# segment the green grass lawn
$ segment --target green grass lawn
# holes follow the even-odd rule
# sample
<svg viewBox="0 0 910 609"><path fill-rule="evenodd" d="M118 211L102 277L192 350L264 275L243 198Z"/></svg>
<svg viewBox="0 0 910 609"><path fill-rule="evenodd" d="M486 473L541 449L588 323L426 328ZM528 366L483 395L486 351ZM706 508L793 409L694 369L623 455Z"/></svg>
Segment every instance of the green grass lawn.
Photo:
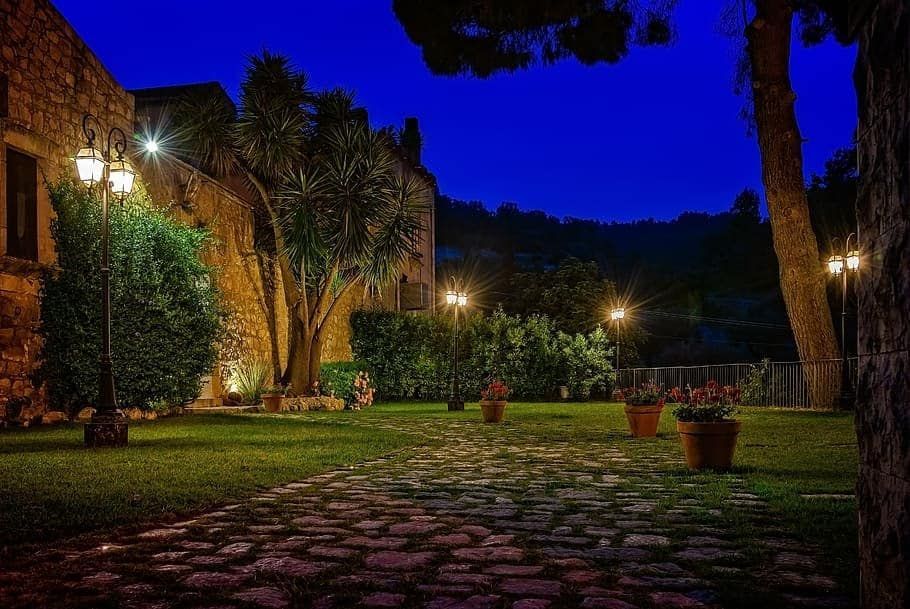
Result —
<svg viewBox="0 0 910 609"><path fill-rule="evenodd" d="M292 481L338 466L385 454L418 442L414 437L360 426L332 425L291 417L210 415L182 417L130 425L130 446L125 449L86 450L82 446L82 426L0 431L0 546L27 541L41 541L79 533L105 526L125 524L172 514L186 513L249 495L257 490ZM334 419L343 422L351 413L333 413Z"/></svg>

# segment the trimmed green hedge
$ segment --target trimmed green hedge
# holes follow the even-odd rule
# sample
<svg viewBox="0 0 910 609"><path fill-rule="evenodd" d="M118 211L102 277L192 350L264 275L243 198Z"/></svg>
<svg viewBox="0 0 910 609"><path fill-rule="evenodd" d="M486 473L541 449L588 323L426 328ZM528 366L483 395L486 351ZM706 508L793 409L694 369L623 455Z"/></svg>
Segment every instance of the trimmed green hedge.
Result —
<svg viewBox="0 0 910 609"><path fill-rule="evenodd" d="M200 261L200 253L211 239L206 231L185 226L151 207L145 195L137 194L124 205L111 205L111 287L113 364L119 403L125 407L151 408L160 403L177 404L198 396L201 376L211 371L217 358L216 342L220 335L223 317L211 268ZM42 282L40 334L44 343L38 360L42 362L33 379L37 384L46 383L52 406L72 411L97 403L101 316L100 305L100 202L79 185L65 181L49 186L55 217L50 227L58 253L58 269L46 272Z"/></svg>
<svg viewBox="0 0 910 609"><path fill-rule="evenodd" d="M609 359L614 351L604 331L599 327L586 335L569 335L559 331L547 316L518 317L499 310L490 315L470 315L460 323L459 346L459 379L464 398L476 400L482 387L495 378L503 380L512 390L513 399L550 399L556 397L559 385L567 385L573 399L585 400L594 395L606 395L616 377ZM452 353L452 315L423 316L377 310L363 310L352 313L352 347L356 359L364 363L369 371L380 399L445 399L450 392Z"/></svg>

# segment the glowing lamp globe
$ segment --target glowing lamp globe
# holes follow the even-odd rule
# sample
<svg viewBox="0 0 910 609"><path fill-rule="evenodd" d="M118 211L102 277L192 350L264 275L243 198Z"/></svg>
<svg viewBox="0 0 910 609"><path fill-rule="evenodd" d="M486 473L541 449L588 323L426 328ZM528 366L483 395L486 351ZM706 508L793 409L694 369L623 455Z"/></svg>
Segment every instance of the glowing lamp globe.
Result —
<svg viewBox="0 0 910 609"><path fill-rule="evenodd" d="M467 295L464 293L459 293L457 296L457 304L460 306L466 306L467 302Z"/></svg>
<svg viewBox="0 0 910 609"><path fill-rule="evenodd" d="M846 260L846 268L851 271L857 271L860 265L860 256L858 250L852 250L847 253Z"/></svg>
<svg viewBox="0 0 910 609"><path fill-rule="evenodd" d="M101 151L91 146L79 150L74 159L79 179L87 186L91 186L99 182L103 179L105 164L104 158Z"/></svg>
<svg viewBox="0 0 910 609"><path fill-rule="evenodd" d="M456 304L458 297L458 293L452 290L446 291L446 302L448 305L452 305Z"/></svg>
<svg viewBox="0 0 910 609"><path fill-rule="evenodd" d="M114 160L110 165L110 179L111 191L114 196L121 200L131 193L135 178L135 171L129 162L122 159Z"/></svg>
<svg viewBox="0 0 910 609"><path fill-rule="evenodd" d="M839 255L831 255L828 259L827 264L829 272L833 275L838 275L844 271L844 266L845 262L843 257Z"/></svg>
<svg viewBox="0 0 910 609"><path fill-rule="evenodd" d="M611 312L611 320L615 321L619 320L624 319L625 315L625 308L614 308Z"/></svg>
<svg viewBox="0 0 910 609"><path fill-rule="evenodd" d="M159 144L154 140L150 140L145 143L145 148L147 152L152 154L157 153L160 149Z"/></svg>

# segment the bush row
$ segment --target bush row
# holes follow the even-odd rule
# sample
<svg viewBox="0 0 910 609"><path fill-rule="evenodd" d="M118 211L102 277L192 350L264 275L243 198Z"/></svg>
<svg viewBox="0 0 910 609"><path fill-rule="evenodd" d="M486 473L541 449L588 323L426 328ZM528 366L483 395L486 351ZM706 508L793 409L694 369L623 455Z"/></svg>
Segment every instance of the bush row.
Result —
<svg viewBox="0 0 910 609"><path fill-rule="evenodd" d="M463 397L468 400L477 399L482 388L493 379L501 379L511 388L513 399L551 399L557 397L559 386L567 386L572 399L582 400L604 396L612 386L615 375L610 360L614 350L600 326L587 334L569 335L558 330L548 317L535 315L520 317L498 310L490 315L472 314L459 322L459 379ZM351 319L353 356L369 369L380 399L444 399L449 395L452 370L452 315L426 316L375 310L363 310L352 313Z"/></svg>
<svg viewBox="0 0 910 609"><path fill-rule="evenodd" d="M112 343L115 347L113 366L120 406L150 409L160 403L175 404L194 398L199 392L201 376L211 371L217 356L216 345L221 333L223 315L212 269L201 261L201 254L212 241L208 232L185 226L153 208L146 194L139 192L124 205L111 205L110 216ZM32 378L36 385L47 383L50 403L56 408L72 411L97 403L101 316L100 306L101 206L94 196L71 182L63 181L50 186L50 198L55 214L50 227L57 251L57 267L45 272L42 283L40 336L44 339L39 358L41 364Z"/></svg>

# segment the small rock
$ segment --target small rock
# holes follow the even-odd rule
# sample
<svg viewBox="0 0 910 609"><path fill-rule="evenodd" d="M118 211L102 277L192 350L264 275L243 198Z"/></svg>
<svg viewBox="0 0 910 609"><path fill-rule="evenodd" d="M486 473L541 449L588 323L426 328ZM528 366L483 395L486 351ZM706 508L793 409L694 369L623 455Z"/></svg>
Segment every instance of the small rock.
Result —
<svg viewBox="0 0 910 609"><path fill-rule="evenodd" d="M500 584L499 589L504 592L511 594L526 596L557 596L561 593L562 585L557 581L552 580L530 579L506 579Z"/></svg>
<svg viewBox="0 0 910 609"><path fill-rule="evenodd" d="M95 412L95 409L91 407L85 407L80 410L76 416L75 421L82 423L89 422Z"/></svg>
<svg viewBox="0 0 910 609"><path fill-rule="evenodd" d="M45 413L41 417L41 423L45 425L52 425L67 421L68 419L67 415L61 411L50 411Z"/></svg>
<svg viewBox="0 0 910 609"><path fill-rule="evenodd" d="M398 571L405 570L416 570L425 568L432 562L436 555L434 552L410 552L388 551L380 551L366 557L365 563L368 568L375 569Z"/></svg>
<svg viewBox="0 0 910 609"><path fill-rule="evenodd" d="M361 605L369 607L399 607L403 605L406 599L406 596L402 594L396 594L384 592L376 592L363 598L361 602Z"/></svg>
<svg viewBox="0 0 910 609"><path fill-rule="evenodd" d="M289 606L289 601L286 595L281 591L277 589L268 587L262 587L258 588L254 588L234 594L233 598L269 609L283 609Z"/></svg>

